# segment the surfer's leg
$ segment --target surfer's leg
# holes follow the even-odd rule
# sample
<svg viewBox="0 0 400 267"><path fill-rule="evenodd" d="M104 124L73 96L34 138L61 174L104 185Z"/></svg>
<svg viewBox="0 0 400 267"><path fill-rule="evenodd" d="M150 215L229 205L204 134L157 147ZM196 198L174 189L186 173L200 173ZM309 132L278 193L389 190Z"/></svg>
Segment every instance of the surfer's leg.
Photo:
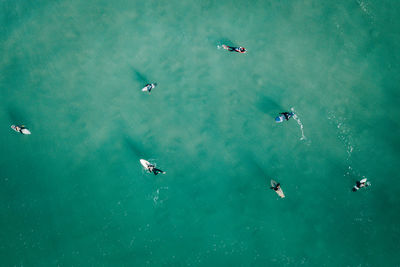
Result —
<svg viewBox="0 0 400 267"><path fill-rule="evenodd" d="M165 172L159 169L156 169L154 170L158 173L163 173Z"/></svg>

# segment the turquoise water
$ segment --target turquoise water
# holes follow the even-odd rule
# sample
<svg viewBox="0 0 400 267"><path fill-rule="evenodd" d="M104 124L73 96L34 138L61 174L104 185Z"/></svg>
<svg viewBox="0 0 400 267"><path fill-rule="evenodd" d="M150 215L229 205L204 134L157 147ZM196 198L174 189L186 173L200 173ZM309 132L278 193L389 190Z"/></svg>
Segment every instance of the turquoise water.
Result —
<svg viewBox="0 0 400 267"><path fill-rule="evenodd" d="M396 166L400 157L399 88L400 1L177 1L8 1L1 2L0 61L0 85L1 89L0 136L2 146L0 160L1 266L396 266L400 266L399 177ZM304 131L294 119L280 125L273 122L277 112L295 109ZM150 159L168 174L155 176L145 173L139 163L140 158ZM216 47L223 44L246 46L248 54L229 53ZM350 188L365 175L373 185L354 194ZM281 200L269 187L271 178L280 182L287 198ZM26 124L33 133L29 136L20 135L10 129L10 124ZM139 91L148 82L158 82L151 95Z"/></svg>

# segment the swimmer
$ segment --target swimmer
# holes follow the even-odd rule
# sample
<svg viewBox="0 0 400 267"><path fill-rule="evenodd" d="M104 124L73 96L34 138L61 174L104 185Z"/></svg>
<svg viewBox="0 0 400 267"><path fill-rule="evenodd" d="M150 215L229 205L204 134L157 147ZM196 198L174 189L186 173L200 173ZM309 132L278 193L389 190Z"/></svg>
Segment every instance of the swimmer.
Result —
<svg viewBox="0 0 400 267"><path fill-rule="evenodd" d="M294 112L281 112L283 113L278 113L281 115L275 118L275 122L280 123L284 121L285 120L287 121L296 114L292 113Z"/></svg>
<svg viewBox="0 0 400 267"><path fill-rule="evenodd" d="M367 182L367 178L365 178L361 180L356 182L356 184L352 189L353 192L355 192L359 190L359 189L363 187L367 187L371 185L369 184L371 183Z"/></svg>
<svg viewBox="0 0 400 267"><path fill-rule="evenodd" d="M142 88L142 91L146 91L150 93L152 89L156 87L157 85L157 83L152 83L150 84L146 84L144 88Z"/></svg>
<svg viewBox="0 0 400 267"><path fill-rule="evenodd" d="M19 125L12 125L11 128L15 131L25 135L28 135L32 133L23 125L17 126Z"/></svg>
<svg viewBox="0 0 400 267"><path fill-rule="evenodd" d="M248 51L243 47L233 47L225 45L222 45L223 48L229 51L234 52L245 53Z"/></svg>
<svg viewBox="0 0 400 267"><path fill-rule="evenodd" d="M159 169L155 168L155 166L151 164L151 165L148 166L148 170L150 173L154 173L154 175L156 175L160 173L164 174L167 173Z"/></svg>

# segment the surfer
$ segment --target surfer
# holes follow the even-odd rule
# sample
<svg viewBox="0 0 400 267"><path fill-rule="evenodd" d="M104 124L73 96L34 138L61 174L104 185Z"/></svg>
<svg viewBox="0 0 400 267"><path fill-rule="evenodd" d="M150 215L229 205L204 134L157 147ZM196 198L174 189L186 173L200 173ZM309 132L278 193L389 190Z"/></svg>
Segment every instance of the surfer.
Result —
<svg viewBox="0 0 400 267"><path fill-rule="evenodd" d="M21 133L22 134L30 134L30 131L23 125L17 126L19 125L12 125L11 128L17 132Z"/></svg>
<svg viewBox="0 0 400 267"><path fill-rule="evenodd" d="M156 168L155 166L151 164L151 165L148 166L148 169L151 174L151 172L155 174L153 175L156 175L160 173L165 174L165 172L161 170Z"/></svg>
<svg viewBox="0 0 400 267"><path fill-rule="evenodd" d="M151 173L155 173L153 174L156 175L160 173L164 174L167 173L161 170L156 168L155 165L146 160L142 159L140 159L140 162L143 167Z"/></svg>
<svg viewBox="0 0 400 267"><path fill-rule="evenodd" d="M367 178L365 178L361 180L356 182L356 184L352 189L353 192L355 192L359 190L360 188L370 186L370 184L371 183L367 182Z"/></svg>
<svg viewBox="0 0 400 267"><path fill-rule="evenodd" d="M275 184L275 186L271 186L270 189L274 189L272 190L277 191L280 189L280 183L276 183L278 184Z"/></svg>
<svg viewBox="0 0 400 267"><path fill-rule="evenodd" d="M225 45L222 45L223 48L229 51L234 52L245 53L248 51L243 47L233 47Z"/></svg>
<svg viewBox="0 0 400 267"><path fill-rule="evenodd" d="M285 120L287 121L296 114L292 113L294 112L283 112L278 114L280 114L280 116L276 117L275 120L277 123L280 123L284 121Z"/></svg>
<svg viewBox="0 0 400 267"><path fill-rule="evenodd" d="M282 198L286 197L285 196L280 186L280 183L275 182L277 181L271 180L271 185L270 189L272 189Z"/></svg>
<svg viewBox="0 0 400 267"><path fill-rule="evenodd" d="M146 84L144 88L143 87L142 91L146 91L150 93L152 89L156 87L157 85L157 83L152 83L150 84Z"/></svg>

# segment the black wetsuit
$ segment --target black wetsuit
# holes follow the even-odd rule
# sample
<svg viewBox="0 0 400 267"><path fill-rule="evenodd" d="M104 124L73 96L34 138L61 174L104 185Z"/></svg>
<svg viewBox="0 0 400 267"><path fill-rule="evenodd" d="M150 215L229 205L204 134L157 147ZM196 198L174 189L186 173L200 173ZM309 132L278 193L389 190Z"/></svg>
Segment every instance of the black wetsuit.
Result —
<svg viewBox="0 0 400 267"><path fill-rule="evenodd" d="M234 47L226 46L228 49L228 51L237 52L242 53L246 51L244 50L246 49L242 48L243 49L242 51L240 47Z"/></svg>
<svg viewBox="0 0 400 267"><path fill-rule="evenodd" d="M278 185L277 183L275 187L271 187L269 188L275 190L273 191L278 191L280 187L279 188L280 184L279 182Z"/></svg>
<svg viewBox="0 0 400 267"><path fill-rule="evenodd" d="M356 184L352 189L353 192L358 191L360 188L368 186L368 184L366 182L362 183L361 184L358 180L356 183Z"/></svg>
<svg viewBox="0 0 400 267"><path fill-rule="evenodd" d="M293 114L288 112L284 112L282 113L278 113L284 116L286 120L289 120L293 115Z"/></svg>
<svg viewBox="0 0 400 267"><path fill-rule="evenodd" d="M153 166L149 166L149 171L154 173L154 175L156 175L160 173L164 173L165 172L161 170L156 168Z"/></svg>
<svg viewBox="0 0 400 267"><path fill-rule="evenodd" d="M151 91L153 87L152 84L148 84L146 85L148 92L152 92Z"/></svg>
<svg viewBox="0 0 400 267"><path fill-rule="evenodd" d="M24 129L26 129L26 127L22 126L18 126L20 129L17 131L20 132L21 134L25 134L21 131Z"/></svg>

